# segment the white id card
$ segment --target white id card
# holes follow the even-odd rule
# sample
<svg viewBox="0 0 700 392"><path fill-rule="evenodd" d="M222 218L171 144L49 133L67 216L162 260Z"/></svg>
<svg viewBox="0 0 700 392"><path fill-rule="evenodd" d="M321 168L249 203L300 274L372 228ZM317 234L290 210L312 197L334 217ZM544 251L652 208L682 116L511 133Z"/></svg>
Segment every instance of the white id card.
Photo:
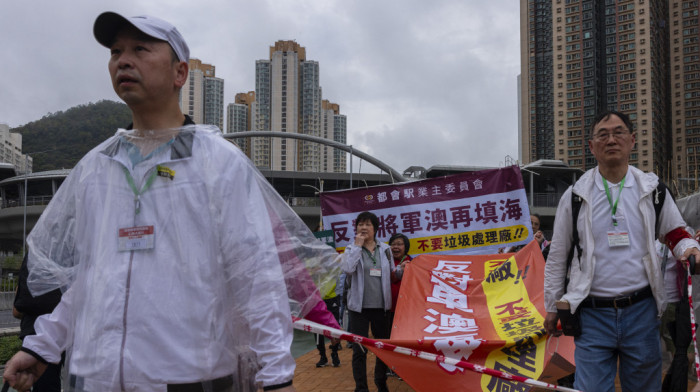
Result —
<svg viewBox="0 0 700 392"><path fill-rule="evenodd" d="M609 231L607 234L608 242L610 247L615 247L630 246L629 232L613 231Z"/></svg>
<svg viewBox="0 0 700 392"><path fill-rule="evenodd" d="M139 226L119 229L118 237L119 243L119 251L145 250L154 248L154 226Z"/></svg>
<svg viewBox="0 0 700 392"><path fill-rule="evenodd" d="M617 213L614 219L610 221L610 225L608 227L607 235L609 247L621 247L630 246L629 230L626 218L622 212L622 209L618 209Z"/></svg>
<svg viewBox="0 0 700 392"><path fill-rule="evenodd" d="M381 277L382 275L382 273L381 268L370 268L370 276L375 277Z"/></svg>

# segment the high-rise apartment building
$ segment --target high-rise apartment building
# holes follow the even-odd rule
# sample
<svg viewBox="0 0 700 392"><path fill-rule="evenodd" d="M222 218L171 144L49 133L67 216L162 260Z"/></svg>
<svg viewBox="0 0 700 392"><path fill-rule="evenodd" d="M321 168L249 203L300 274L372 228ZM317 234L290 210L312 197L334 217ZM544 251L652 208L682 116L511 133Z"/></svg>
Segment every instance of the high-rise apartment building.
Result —
<svg viewBox="0 0 700 392"><path fill-rule="evenodd" d="M255 91L251 91L247 93L238 93L235 97L235 102L228 105L227 108L227 125L226 132L229 133L243 132L252 130L255 106ZM250 157L250 148L251 144L248 138L240 138L233 141Z"/></svg>
<svg viewBox="0 0 700 392"><path fill-rule="evenodd" d="M204 100L204 123L215 125L221 130L223 130L224 120L224 80L217 77L204 77L205 86L204 91L205 95Z"/></svg>
<svg viewBox="0 0 700 392"><path fill-rule="evenodd" d="M22 153L22 135L18 133L14 133L10 132L9 125L0 122L0 162L13 164L17 173L23 173L21 174L32 172L33 158Z"/></svg>
<svg viewBox="0 0 700 392"><path fill-rule="evenodd" d="M321 137L340 143L346 144L347 140L347 121L346 116L339 113L339 105L328 101L329 100L322 100L322 122ZM347 172L347 157L344 151L329 146L321 145L321 171L328 172Z"/></svg>
<svg viewBox="0 0 700 392"><path fill-rule="evenodd" d="M346 141L345 116L339 114L338 104L334 108L324 108L320 83L320 70L318 62L306 59L305 48L293 41L278 41L270 49L270 60L256 60L256 80L254 109L248 114L254 118L252 122L253 130L296 133ZM282 138L253 138L250 147L250 156L256 166L280 170L305 171L345 171L346 164L336 164L346 153L338 154L327 149L320 144L313 142ZM333 114L325 114L324 110L330 110Z"/></svg>
<svg viewBox="0 0 700 392"><path fill-rule="evenodd" d="M519 159L526 163L541 159L554 159L554 137L553 100L554 100L551 71L552 67L552 25L551 12L552 0L529 0L527 7L521 5L521 64L523 69L520 80L521 84L520 92L521 112L521 155ZM523 17L527 18L527 23L523 22Z"/></svg>
<svg viewBox="0 0 700 392"><path fill-rule="evenodd" d="M195 123L216 125L223 130L224 117L223 113L224 103L224 80L215 76L215 66L203 63L197 59L189 59L189 73L188 78L180 93L180 106L183 113L190 115Z"/></svg>
<svg viewBox="0 0 700 392"><path fill-rule="evenodd" d="M671 91L672 104L670 113L672 133L671 139L672 153L671 172L678 182L681 191L685 193L696 189L697 179L700 175L700 107L700 35L699 16L700 6L698 0L690 1L673 0L669 12L670 47Z"/></svg>
<svg viewBox="0 0 700 392"><path fill-rule="evenodd" d="M559 159L573 166L585 169L595 166L595 161L587 146L591 127L596 114L607 109L617 110L628 114L635 125L637 144L631 155L631 163L643 170L656 172L665 182L686 176L697 164L693 157L695 145L700 147L700 140L693 141L692 132L700 129L700 105L700 75L698 55L698 1L666 0L521 0L521 48L522 70L521 86L522 160L527 163L540 159Z"/></svg>

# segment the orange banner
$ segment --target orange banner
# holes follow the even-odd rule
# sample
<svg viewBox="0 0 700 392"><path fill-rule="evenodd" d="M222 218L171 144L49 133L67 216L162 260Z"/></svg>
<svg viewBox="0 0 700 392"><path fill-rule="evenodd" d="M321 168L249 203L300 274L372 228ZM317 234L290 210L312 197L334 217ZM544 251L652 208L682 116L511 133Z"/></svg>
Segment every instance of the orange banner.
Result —
<svg viewBox="0 0 700 392"><path fill-rule="evenodd" d="M549 343L543 327L545 313L543 295L544 263L538 243L534 241L515 254L464 256L442 255L421 255L408 264L404 275L389 342L395 345L433 353L521 376L551 382L573 371L573 339L568 337L552 338ZM440 363L429 363L389 351L368 347L398 373L416 391L527 391L527 385L480 374Z"/></svg>

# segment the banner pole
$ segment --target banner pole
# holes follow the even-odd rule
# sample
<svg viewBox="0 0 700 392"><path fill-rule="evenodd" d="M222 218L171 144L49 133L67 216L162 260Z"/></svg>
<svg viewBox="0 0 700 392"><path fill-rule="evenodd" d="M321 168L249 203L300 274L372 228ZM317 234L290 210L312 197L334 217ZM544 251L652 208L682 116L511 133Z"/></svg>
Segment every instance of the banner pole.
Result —
<svg viewBox="0 0 700 392"><path fill-rule="evenodd" d="M524 383L528 385L555 391L574 392L582 392L577 390L561 386L554 385L522 376L511 374L471 363L463 360L459 360L423 351L406 348L353 334L323 325L304 319L293 317L293 324L295 329L321 334L327 337L337 338L351 342L360 344L419 358L433 362L443 363L464 368L476 372L492 376L506 380Z"/></svg>
<svg viewBox="0 0 700 392"><path fill-rule="evenodd" d="M695 356L695 370L699 380L700 380L700 356L698 350L696 335L696 331L695 316L693 307L692 292L692 276L690 263L686 263L687 278L688 294L688 300L690 311L690 320L692 335L692 339L694 348Z"/></svg>

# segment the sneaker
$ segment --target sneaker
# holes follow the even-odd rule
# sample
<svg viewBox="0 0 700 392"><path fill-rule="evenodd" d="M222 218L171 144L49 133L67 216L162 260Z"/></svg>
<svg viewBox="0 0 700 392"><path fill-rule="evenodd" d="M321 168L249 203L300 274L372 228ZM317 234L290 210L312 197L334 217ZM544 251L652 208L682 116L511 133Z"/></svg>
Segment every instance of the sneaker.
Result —
<svg viewBox="0 0 700 392"><path fill-rule="evenodd" d="M393 370L389 369L386 373L387 377L396 377L397 379L402 381L402 378L396 373Z"/></svg>
<svg viewBox="0 0 700 392"><path fill-rule="evenodd" d="M336 350L335 351L331 353L332 363L333 367L339 367L340 365L340 360Z"/></svg>
<svg viewBox="0 0 700 392"><path fill-rule="evenodd" d="M315 366L318 368L324 367L328 365L328 362L327 357L321 357L319 361L317 362Z"/></svg>

